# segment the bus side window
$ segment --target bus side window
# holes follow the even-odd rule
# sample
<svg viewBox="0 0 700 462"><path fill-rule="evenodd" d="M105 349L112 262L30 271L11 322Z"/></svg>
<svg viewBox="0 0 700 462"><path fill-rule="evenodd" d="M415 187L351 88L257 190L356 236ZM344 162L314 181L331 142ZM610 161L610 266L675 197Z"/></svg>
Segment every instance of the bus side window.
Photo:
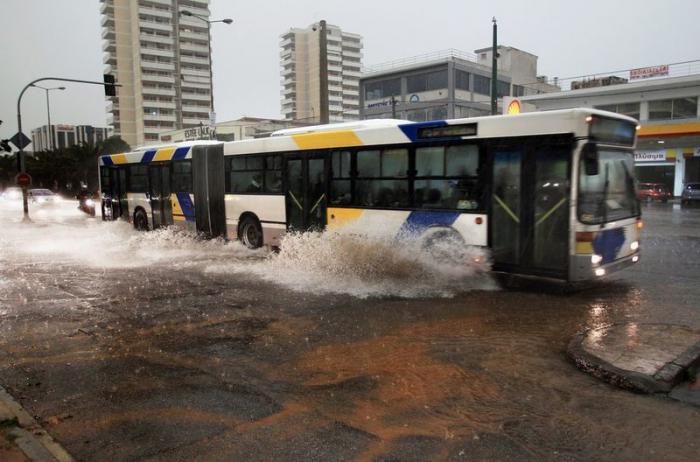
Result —
<svg viewBox="0 0 700 462"><path fill-rule="evenodd" d="M330 204L335 205L350 205L352 202L351 187L351 151L335 151L331 153L331 175Z"/></svg>
<svg viewBox="0 0 700 462"><path fill-rule="evenodd" d="M136 193L146 193L148 190L148 166L144 165L132 164L128 166L128 176L127 174L128 182L128 191Z"/></svg>
<svg viewBox="0 0 700 462"><path fill-rule="evenodd" d="M171 190L174 192L193 192L192 172L191 161L189 160L172 161L172 175L171 179L172 185Z"/></svg>
<svg viewBox="0 0 700 462"><path fill-rule="evenodd" d="M233 156L231 159L231 166L228 173L228 179L227 183L228 187L227 193L258 193L263 192L264 172L264 168L265 160L264 156L257 155L255 156Z"/></svg>

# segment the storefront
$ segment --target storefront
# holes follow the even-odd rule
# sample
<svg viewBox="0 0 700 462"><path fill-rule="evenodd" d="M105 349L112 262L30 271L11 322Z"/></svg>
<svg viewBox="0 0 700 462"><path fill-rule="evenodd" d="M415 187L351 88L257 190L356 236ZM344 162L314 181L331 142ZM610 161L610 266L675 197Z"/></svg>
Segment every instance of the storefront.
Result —
<svg viewBox="0 0 700 462"><path fill-rule="evenodd" d="M700 182L700 147L689 147L687 148L675 148L651 150L636 150L635 155L635 173L639 183L661 183L666 185L669 190L673 192L674 196L680 196L685 182Z"/></svg>

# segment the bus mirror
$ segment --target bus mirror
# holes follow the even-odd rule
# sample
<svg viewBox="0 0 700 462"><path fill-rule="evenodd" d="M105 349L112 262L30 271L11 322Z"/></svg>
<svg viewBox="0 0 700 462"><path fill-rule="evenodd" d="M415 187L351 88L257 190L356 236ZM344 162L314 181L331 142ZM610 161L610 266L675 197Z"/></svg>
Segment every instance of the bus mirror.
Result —
<svg viewBox="0 0 700 462"><path fill-rule="evenodd" d="M588 143L583 147L582 156L585 170L585 174L589 176L594 176L599 174L599 162L597 145L593 143Z"/></svg>

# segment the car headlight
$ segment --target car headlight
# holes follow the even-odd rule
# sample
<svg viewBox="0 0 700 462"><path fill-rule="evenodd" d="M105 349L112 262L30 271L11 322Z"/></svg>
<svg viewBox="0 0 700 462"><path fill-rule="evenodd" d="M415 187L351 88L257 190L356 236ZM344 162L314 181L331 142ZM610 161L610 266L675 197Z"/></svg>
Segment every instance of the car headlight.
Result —
<svg viewBox="0 0 700 462"><path fill-rule="evenodd" d="M85 204L89 207L93 207L95 206L95 202L91 199L87 199L85 202Z"/></svg>

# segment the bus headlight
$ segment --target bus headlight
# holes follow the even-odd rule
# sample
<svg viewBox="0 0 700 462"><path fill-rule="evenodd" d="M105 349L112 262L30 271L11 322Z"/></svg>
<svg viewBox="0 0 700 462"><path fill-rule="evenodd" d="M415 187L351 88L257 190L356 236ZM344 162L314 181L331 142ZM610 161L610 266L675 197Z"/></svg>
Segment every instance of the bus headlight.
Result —
<svg viewBox="0 0 700 462"><path fill-rule="evenodd" d="M631 250L636 251L639 247L639 242L637 241L633 241L630 245Z"/></svg>
<svg viewBox="0 0 700 462"><path fill-rule="evenodd" d="M594 275L601 277L599 276L603 276L606 274L606 270L603 268L596 268L594 273L596 274Z"/></svg>
<svg viewBox="0 0 700 462"><path fill-rule="evenodd" d="M591 262L593 265L597 265L601 263L603 259L604 258L600 255L594 254L591 257Z"/></svg>
<svg viewBox="0 0 700 462"><path fill-rule="evenodd" d="M632 262L635 263L639 261L639 257L640 256L636 255L632 257Z"/></svg>

